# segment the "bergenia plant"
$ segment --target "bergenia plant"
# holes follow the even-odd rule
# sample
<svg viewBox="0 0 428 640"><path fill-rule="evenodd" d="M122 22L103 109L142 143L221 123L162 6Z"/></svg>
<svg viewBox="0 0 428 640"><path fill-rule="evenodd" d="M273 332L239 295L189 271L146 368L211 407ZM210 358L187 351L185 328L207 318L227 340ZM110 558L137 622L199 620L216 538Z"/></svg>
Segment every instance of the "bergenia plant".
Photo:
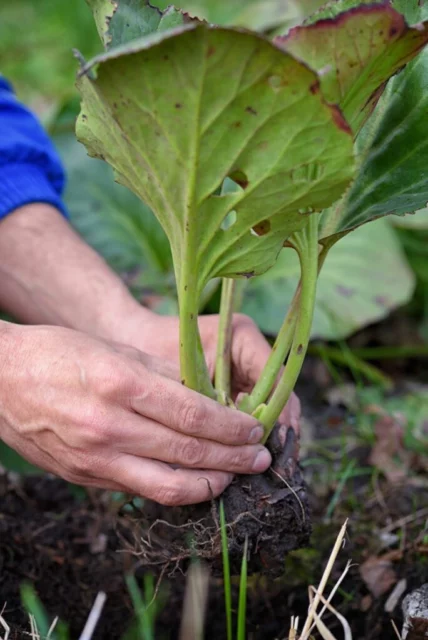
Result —
<svg viewBox="0 0 428 640"><path fill-rule="evenodd" d="M180 356L182 383L223 403L232 404L230 364L231 323L237 280L257 277L274 265L281 250L298 252L301 280L265 368L252 392L239 400L239 409L255 415L265 428L266 441L296 384L309 343L318 275L332 246L355 228L385 214L412 212L426 203L426 166L419 188L408 191L400 206L392 206L386 195L366 188L365 179L371 170L381 174L377 186L382 185L382 165L376 161L394 141L400 116L383 117L392 104L382 95L389 79L408 64L428 42L428 31L417 2L411 3L416 25L411 27L390 2L363 3L352 0L332 2L315 18L281 36L270 37L246 30L209 24L172 7L161 13L145 0L89 0L106 52L81 67L77 84L83 101L76 132L91 156L104 159L113 167L117 181L132 190L151 208L168 236L174 262L180 321ZM198 330L198 312L204 288L213 278L223 278L215 381L210 380ZM413 154L412 149L399 148L396 166ZM383 135L384 143L374 150L373 141ZM421 87L414 86L414 101L418 100ZM389 83L389 96L400 88ZM419 144L410 136L408 145Z"/></svg>
<svg viewBox="0 0 428 640"><path fill-rule="evenodd" d="M294 388L307 349L314 306L317 276L332 244L353 229L380 214L357 206L347 195L339 201L355 176L354 142L381 95L388 79L411 60L428 41L428 31L422 23L410 29L402 16L386 2L359 5L341 14L339 10L356 2L333 2L323 18L270 40L260 34L207 24L170 7L164 14L143 1L117 0L90 0L106 51L81 69L78 86L84 100L76 131L91 155L105 159L113 166L118 181L131 189L151 207L168 236L173 256L179 305L181 371L183 384L220 401L230 403L230 333L236 279L254 277L270 268L283 247L297 251L301 268L300 284L273 349L272 355L252 393L240 401L240 408L259 417L268 436ZM211 383L198 332L198 313L201 295L209 280L223 277L220 330L215 386ZM276 388L275 383L285 358L287 362Z"/></svg>

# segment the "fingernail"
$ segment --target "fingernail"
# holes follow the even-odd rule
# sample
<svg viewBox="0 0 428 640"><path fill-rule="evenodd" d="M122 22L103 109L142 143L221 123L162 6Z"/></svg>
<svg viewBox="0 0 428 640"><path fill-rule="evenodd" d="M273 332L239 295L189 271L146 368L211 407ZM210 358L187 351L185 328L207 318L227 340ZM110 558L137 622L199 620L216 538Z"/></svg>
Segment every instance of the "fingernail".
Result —
<svg viewBox="0 0 428 640"><path fill-rule="evenodd" d="M267 449L263 448L257 455L254 462L253 467L253 472L258 473L264 472L270 465L272 461L271 455Z"/></svg>
<svg viewBox="0 0 428 640"><path fill-rule="evenodd" d="M262 426L258 426L253 428L250 434L248 441L249 444L255 444L259 442L262 438L264 433L264 430Z"/></svg>

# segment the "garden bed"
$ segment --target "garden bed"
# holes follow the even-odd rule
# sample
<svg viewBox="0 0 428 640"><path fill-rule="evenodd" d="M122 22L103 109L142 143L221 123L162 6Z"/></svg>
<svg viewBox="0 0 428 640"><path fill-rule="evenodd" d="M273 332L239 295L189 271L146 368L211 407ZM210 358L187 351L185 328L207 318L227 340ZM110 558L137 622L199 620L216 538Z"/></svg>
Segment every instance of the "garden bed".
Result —
<svg viewBox="0 0 428 640"><path fill-rule="evenodd" d="M310 546L284 558L285 571L279 579L272 580L260 575L251 577L249 584L247 618L247 636L253 640L286 638L292 614L303 616L307 607L307 586L318 582L340 526L349 517L348 540L331 577L331 584L337 579L349 558L355 563L335 598L335 605L351 624L354 640L386 640L392 637L391 617L401 626L400 600L390 612L385 611L385 602L400 580L406 580L405 592L428 581L428 541L425 527L428 514L428 494L424 477L415 466L403 481L390 482L380 468L376 471L369 463L373 448L360 434L357 415L344 409L340 394L329 395L321 383L320 364L313 360L307 363L300 389L304 410L302 442L302 461L309 486L314 528ZM21 604L20 585L26 581L33 584L51 617L58 616L70 625L71 637L79 636L98 591L106 591L107 599L94 639L119 639L130 625L134 615L125 582L125 573L135 571L140 578L139 558L128 550L136 548L134 522L139 512L132 513L104 492L81 493L60 480L44 476L21 478L9 475L2 478L0 504L0 601L5 604L4 617L12 628L11 639L22 638L24 630L28 630L28 617ZM180 574L171 579L164 575L158 598L162 608L157 619L156 638L178 638L185 578ZM214 577L211 582L205 640L226 638L222 580ZM327 616L331 631L341 637L338 622Z"/></svg>

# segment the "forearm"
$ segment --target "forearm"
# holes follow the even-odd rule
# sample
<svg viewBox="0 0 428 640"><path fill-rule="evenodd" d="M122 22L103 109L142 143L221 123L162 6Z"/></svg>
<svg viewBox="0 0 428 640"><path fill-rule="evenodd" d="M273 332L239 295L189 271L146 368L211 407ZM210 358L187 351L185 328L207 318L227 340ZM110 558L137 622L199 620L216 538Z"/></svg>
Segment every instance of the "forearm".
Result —
<svg viewBox="0 0 428 640"><path fill-rule="evenodd" d="M0 222L0 308L24 323L58 325L80 330L109 339L121 340L121 326L124 319L129 323L129 318L135 315L141 323L142 310L120 279L96 253L78 236L67 222L53 207L43 204L31 204L17 210ZM123 334L123 342L128 337ZM153 314L147 311L148 318Z"/></svg>

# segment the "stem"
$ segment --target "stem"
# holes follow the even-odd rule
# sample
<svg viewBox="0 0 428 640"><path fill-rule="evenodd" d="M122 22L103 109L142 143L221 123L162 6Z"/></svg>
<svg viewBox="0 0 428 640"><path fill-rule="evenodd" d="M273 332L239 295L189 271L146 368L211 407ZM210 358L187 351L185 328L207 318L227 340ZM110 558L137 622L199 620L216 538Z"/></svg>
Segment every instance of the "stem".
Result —
<svg viewBox="0 0 428 640"><path fill-rule="evenodd" d="M226 403L231 394L231 362L232 324L232 319L234 308L234 301L236 289L236 280L229 278L223 278L220 307L217 350L215 374L215 386L219 396L219 400Z"/></svg>
<svg viewBox="0 0 428 640"><path fill-rule="evenodd" d="M183 262L183 269L180 275L179 302L180 346L180 365L182 384L211 398L215 398L215 392L212 385L201 342L198 325L199 296L198 291L197 270L192 260L185 256Z"/></svg>
<svg viewBox="0 0 428 640"><path fill-rule="evenodd" d="M244 395L239 405L239 409L248 413L253 413L259 406L267 401L274 387L280 371L290 351L293 340L300 304L301 284L300 281L286 316L273 346L271 353L259 379L249 395ZM318 275L319 275L329 250L334 243L322 247L318 257Z"/></svg>
<svg viewBox="0 0 428 640"><path fill-rule="evenodd" d="M292 239L293 245L298 252L301 266L301 287L297 322L290 353L279 382L268 405L262 409L258 417L266 429L264 440L265 442L289 399L297 380L305 357L309 342L315 303L315 299L318 270L318 217L314 215L309 217L308 224L304 229L294 234Z"/></svg>
<svg viewBox="0 0 428 640"><path fill-rule="evenodd" d="M272 348L272 350L261 375L252 391L250 395L244 397L238 408L251 414L260 405L267 401L273 389L282 366L291 348L298 314L301 288L299 283L283 323Z"/></svg>

